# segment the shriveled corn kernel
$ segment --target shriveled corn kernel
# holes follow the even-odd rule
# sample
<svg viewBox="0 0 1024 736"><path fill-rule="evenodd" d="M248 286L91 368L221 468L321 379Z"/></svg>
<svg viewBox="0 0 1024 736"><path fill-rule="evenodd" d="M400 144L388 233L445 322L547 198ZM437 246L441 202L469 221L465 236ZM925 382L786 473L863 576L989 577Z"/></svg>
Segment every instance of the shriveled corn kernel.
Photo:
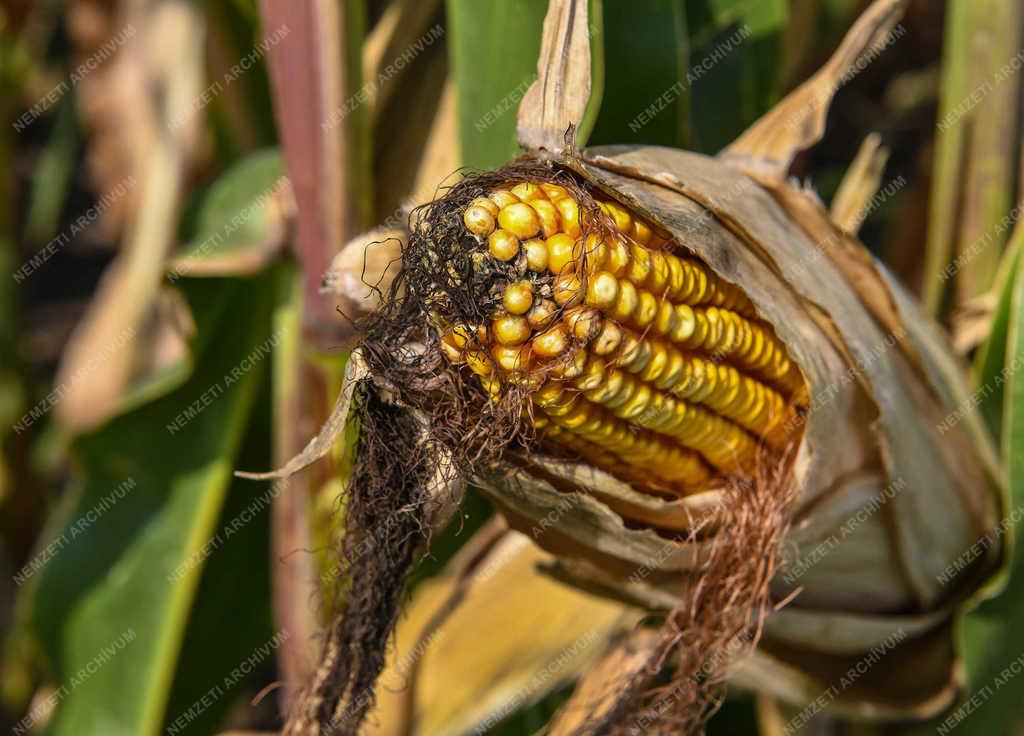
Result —
<svg viewBox="0 0 1024 736"><path fill-rule="evenodd" d="M535 329L542 329L548 326L556 316L558 308L554 302L548 299L541 299L535 303L527 313L527 318L531 326Z"/></svg>
<svg viewBox="0 0 1024 736"><path fill-rule="evenodd" d="M464 362L464 352L462 349L442 340L441 346L442 351L449 360L451 362L457 364Z"/></svg>
<svg viewBox="0 0 1024 736"><path fill-rule="evenodd" d="M554 371L554 375L563 379L573 379L581 375L585 368L588 358L586 351L582 349L577 349Z"/></svg>
<svg viewBox="0 0 1024 736"><path fill-rule="evenodd" d="M531 283L527 281L520 281L509 285L505 290L502 301L504 307L511 315L524 315L530 310L533 304L533 287Z"/></svg>
<svg viewBox="0 0 1024 736"><path fill-rule="evenodd" d="M564 316L565 322L576 339L587 343L600 332L602 325L600 314L597 310L589 307L578 306L567 309Z"/></svg>
<svg viewBox="0 0 1024 736"><path fill-rule="evenodd" d="M496 226L495 216L484 206L474 205L467 208L463 216L464 223L469 231L481 237L486 237L494 231Z"/></svg>
<svg viewBox="0 0 1024 736"><path fill-rule="evenodd" d="M482 376L490 376L494 369L494 361L482 351L474 348L465 351L464 356L466 365L476 374Z"/></svg>
<svg viewBox="0 0 1024 736"><path fill-rule="evenodd" d="M466 347L469 342L473 339L474 332L468 325L455 325L442 339L457 347L462 348Z"/></svg>
<svg viewBox="0 0 1024 736"><path fill-rule="evenodd" d="M574 306L582 302L585 295L582 284L578 276L571 272L563 272L556 278L552 288L554 298L557 304L564 306Z"/></svg>
<svg viewBox="0 0 1024 736"><path fill-rule="evenodd" d="M501 208L498 217L498 222L501 228L508 231L520 239L526 239L534 237L539 233L541 228L539 219L536 212L528 203L518 202Z"/></svg>

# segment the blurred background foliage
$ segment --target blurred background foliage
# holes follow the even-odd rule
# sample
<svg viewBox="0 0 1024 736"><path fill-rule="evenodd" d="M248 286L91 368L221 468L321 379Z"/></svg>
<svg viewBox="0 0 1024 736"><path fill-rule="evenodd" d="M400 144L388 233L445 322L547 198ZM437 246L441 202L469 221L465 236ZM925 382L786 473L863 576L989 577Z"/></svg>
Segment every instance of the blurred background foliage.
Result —
<svg viewBox="0 0 1024 736"><path fill-rule="evenodd" d="M319 289L322 273L342 244L379 225L393 228L461 169L495 168L516 156L515 109L534 73L546 0L352 0L301 4L301 13L273 0L4 0L0 8L0 321L0 623L0 725L56 734L199 734L278 727L278 693L253 700L266 685L307 671L320 615L311 603L329 553L346 459L342 451L280 488L231 478L233 469L265 469L286 459L317 430L337 394L358 303L344 316ZM1024 383L994 379L1024 355L1023 228L997 225L1021 198L1021 76L997 86L956 125L936 126L1021 47L1022 10L1016 0L911 0L903 24L907 34L840 90L822 144L798 159L794 170L828 202L866 135L877 131L888 154L880 198L861 231L864 241L947 325L987 391L981 407L1004 447L1012 489L1020 495L1024 474ZM847 0L604 0L593 38L603 57L603 91L589 143L656 143L714 154L823 62L866 3ZM1024 613L1018 577L1011 572L1007 594L982 609L963 629L972 683L984 685L1024 643L1009 623ZM472 489L452 528L437 536L414 579L431 580L492 512ZM962 733L1008 733L1020 719L1024 678L1009 684ZM533 734L572 689L566 683L538 703L511 714L491 734ZM710 725L710 733L756 733L757 711L751 698L737 693ZM951 281L939 277L947 263L986 235L992 242ZM281 76L286 61L323 51L313 81ZM119 640L124 649L83 679L79 671ZM183 726L175 720L216 687L223 691ZM230 686L223 674L265 652ZM703 63L739 33L743 38L714 64ZM832 726L850 733L869 733L867 725Z"/></svg>

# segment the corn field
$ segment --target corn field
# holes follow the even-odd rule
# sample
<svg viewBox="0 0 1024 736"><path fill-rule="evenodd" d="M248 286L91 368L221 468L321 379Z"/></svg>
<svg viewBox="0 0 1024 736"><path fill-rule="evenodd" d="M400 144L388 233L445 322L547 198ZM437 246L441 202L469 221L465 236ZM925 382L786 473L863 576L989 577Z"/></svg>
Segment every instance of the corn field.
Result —
<svg viewBox="0 0 1024 736"><path fill-rule="evenodd" d="M1024 734L1024 556L1015 539L1024 521L1024 3L1012 0L0 0L1 180L0 397L0 724L13 734L128 736L516 736L753 735L764 736L960 736Z"/></svg>

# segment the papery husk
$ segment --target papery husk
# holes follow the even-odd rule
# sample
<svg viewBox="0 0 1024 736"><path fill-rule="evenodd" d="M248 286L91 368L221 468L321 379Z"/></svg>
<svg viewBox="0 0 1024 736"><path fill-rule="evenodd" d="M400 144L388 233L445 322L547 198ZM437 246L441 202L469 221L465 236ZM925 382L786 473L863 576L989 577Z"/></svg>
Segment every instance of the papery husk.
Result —
<svg viewBox="0 0 1024 736"><path fill-rule="evenodd" d="M388 666L378 682L377 708L367 720L366 736L400 736L411 733L450 736L479 732L572 681L590 668L616 636L635 627L644 612L560 583L539 571L538 566L550 563L552 558L533 544L529 537L491 522L446 567L442 574L419 587L396 631Z"/></svg>
<svg viewBox="0 0 1024 736"><path fill-rule="evenodd" d="M774 600L793 599L767 618L759 653L736 667L735 681L799 704L812 700L857 661L893 636L905 637L869 678L873 685L846 689L835 697L834 710L881 718L929 717L953 701L958 685L949 622L958 605L972 594L1001 557L997 542L947 585L939 581L946 568L994 528L1002 507L993 450L982 428L970 417L943 432L937 427L968 393L962 373L937 330L854 238L838 228L813 196L784 182L768 187L717 159L661 147L611 146L546 157L661 226L722 278L746 291L760 318L772 326L805 376L812 400L792 469L797 492L785 557L793 563L805 559L822 541L840 541L788 584L784 564L771 586ZM534 454L521 457L523 466L510 473L504 468L485 477L485 489L515 527L528 530L573 499L555 526L538 535L536 541L563 560L559 576L652 607L678 597L680 576L699 569L702 547L715 543L713 534L691 542L668 543L655 529L684 532L716 510L718 490L670 501L646 497L614 477L593 468ZM928 669L903 683L906 661L929 661ZM857 517L855 533L843 531Z"/></svg>

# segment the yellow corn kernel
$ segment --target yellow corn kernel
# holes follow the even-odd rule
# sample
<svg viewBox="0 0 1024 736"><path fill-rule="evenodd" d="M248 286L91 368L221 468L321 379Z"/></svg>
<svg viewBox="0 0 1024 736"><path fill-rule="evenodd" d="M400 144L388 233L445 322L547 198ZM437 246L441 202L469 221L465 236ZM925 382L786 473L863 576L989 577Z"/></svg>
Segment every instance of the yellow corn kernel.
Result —
<svg viewBox="0 0 1024 736"><path fill-rule="evenodd" d="M520 345L528 339L532 331L526 317L507 315L494 320L492 324L492 330L496 340L503 345Z"/></svg>
<svg viewBox="0 0 1024 736"><path fill-rule="evenodd" d="M520 239L527 239L532 238L538 234L541 228L540 221L536 212L528 203L518 202L501 208L498 217L498 222L501 228L510 232Z"/></svg>
<svg viewBox="0 0 1024 736"><path fill-rule="evenodd" d="M520 201L518 197L506 190L495 190L487 197L500 209Z"/></svg>
<svg viewBox="0 0 1024 736"><path fill-rule="evenodd" d="M545 242L548 253L548 270L553 274L558 275L564 270L574 268L581 253L581 248L577 240L565 233L559 233L548 238Z"/></svg>
<svg viewBox="0 0 1024 736"><path fill-rule="evenodd" d="M546 272L548 268L549 256L548 249L545 241L538 239L532 239L523 244L523 249L526 255L527 267L529 270L540 273Z"/></svg>
<svg viewBox="0 0 1024 736"><path fill-rule="evenodd" d="M503 294L502 302L505 309L512 315L523 315L528 313L533 305L533 285L528 281L518 281L508 286Z"/></svg>
<svg viewBox="0 0 1024 736"><path fill-rule="evenodd" d="M545 238L549 237L561 231L561 224L557 209L552 203L545 199L536 199L529 202L530 205L534 210L540 223L542 233Z"/></svg>
<svg viewBox="0 0 1024 736"><path fill-rule="evenodd" d="M519 239L512 233L504 229L499 229L491 233L488 239L488 249L491 255L495 258L502 261L510 261L518 255L520 246Z"/></svg>
<svg viewBox="0 0 1024 736"><path fill-rule="evenodd" d="M575 306L583 301L585 294L582 284L578 276L570 271L566 271L556 277L552 288L554 298L557 304L564 306Z"/></svg>
<svg viewBox="0 0 1024 736"><path fill-rule="evenodd" d="M616 303L619 293L619 281L610 273L606 271L601 271L588 278L586 303L597 308L607 309Z"/></svg>
<svg viewBox="0 0 1024 736"><path fill-rule="evenodd" d="M531 349L529 345L496 345L491 348L491 353L496 364L505 371L527 371L533 366Z"/></svg>
<svg viewBox="0 0 1024 736"><path fill-rule="evenodd" d="M569 343L568 333L564 324L559 322L534 337L531 343L534 355L542 359L550 359L561 356L568 349Z"/></svg>

